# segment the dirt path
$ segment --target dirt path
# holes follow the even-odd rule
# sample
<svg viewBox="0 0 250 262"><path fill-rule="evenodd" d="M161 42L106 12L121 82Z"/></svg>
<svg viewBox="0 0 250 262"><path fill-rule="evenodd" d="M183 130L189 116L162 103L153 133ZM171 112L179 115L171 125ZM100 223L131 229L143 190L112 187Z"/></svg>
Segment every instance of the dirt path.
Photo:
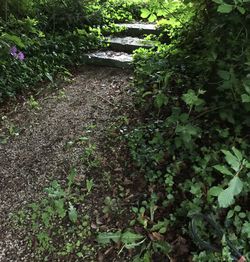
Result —
<svg viewBox="0 0 250 262"><path fill-rule="evenodd" d="M82 153L82 148L76 146L71 150L64 150L68 143L74 140L75 137L83 135L84 128L91 125L96 125L95 131L93 135L94 139L98 140L106 129L112 119L113 114L126 95L126 90L129 84L131 77L131 72L118 69L109 68L87 67L60 91L46 96L37 100L40 109L31 109L32 105L26 104L17 106L16 110L12 114L4 113L0 119L0 134L2 142L0 146L0 261L14 261L18 258L22 261L29 261L25 257L25 252L23 242L15 238L12 231L9 226L9 215L22 207L26 204L37 199L41 196L42 190L51 181L55 179L64 180L71 166L76 166Z"/></svg>

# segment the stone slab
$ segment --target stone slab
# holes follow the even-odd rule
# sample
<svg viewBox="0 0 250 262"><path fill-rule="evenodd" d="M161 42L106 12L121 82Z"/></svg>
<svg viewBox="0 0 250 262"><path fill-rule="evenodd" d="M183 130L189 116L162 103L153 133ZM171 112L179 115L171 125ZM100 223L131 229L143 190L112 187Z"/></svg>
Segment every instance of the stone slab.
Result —
<svg viewBox="0 0 250 262"><path fill-rule="evenodd" d="M132 63L133 59L131 54L126 53L122 52L106 51L96 51L98 52L90 53L85 55L85 63L87 64L100 65L113 67L126 68L132 68Z"/></svg>
<svg viewBox="0 0 250 262"><path fill-rule="evenodd" d="M152 24L136 23L124 23L120 24L115 24L119 27L125 27L126 29L125 31L121 32L122 35L125 34L129 36L141 36L146 34L147 35L151 34L158 35L159 35L160 31L161 30L157 29L156 24Z"/></svg>
<svg viewBox="0 0 250 262"><path fill-rule="evenodd" d="M108 37L106 38L106 42L109 43L109 48L116 51L122 52L126 52L131 53L135 50L141 47L149 49L149 48L153 47L155 43L152 41L147 40L129 36L127 37Z"/></svg>

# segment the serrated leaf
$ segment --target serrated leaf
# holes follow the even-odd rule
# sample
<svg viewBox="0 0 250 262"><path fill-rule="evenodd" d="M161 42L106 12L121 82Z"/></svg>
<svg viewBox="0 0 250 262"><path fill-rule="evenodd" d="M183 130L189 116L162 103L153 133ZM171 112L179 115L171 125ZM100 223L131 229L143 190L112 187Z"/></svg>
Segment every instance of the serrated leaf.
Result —
<svg viewBox="0 0 250 262"><path fill-rule="evenodd" d="M237 176L235 176L229 183L229 187L234 196L235 196L239 194L240 194L243 188L243 183L239 177Z"/></svg>
<svg viewBox="0 0 250 262"><path fill-rule="evenodd" d="M214 168L221 173L225 175L233 176L233 173L226 168L225 166L220 165L216 165L212 167Z"/></svg>
<svg viewBox="0 0 250 262"><path fill-rule="evenodd" d="M237 176L235 176L229 183L229 187L221 192L218 197L219 205L221 207L226 208L231 205L234 201L234 196L240 194L243 188L243 183L239 177Z"/></svg>
<svg viewBox="0 0 250 262"><path fill-rule="evenodd" d="M111 240L115 242L116 243L120 241L121 237L121 232L119 231L115 232L107 232L99 233L97 237L97 240L99 244L105 245L111 243Z"/></svg>
<svg viewBox="0 0 250 262"><path fill-rule="evenodd" d="M210 188L208 192L208 195L211 196L218 196L223 190L221 187L215 186L211 188Z"/></svg>
<svg viewBox="0 0 250 262"><path fill-rule="evenodd" d="M238 172L241 164L237 157L233 155L230 151L224 150L222 150L223 154L224 152L225 158L227 162L232 168L233 169L237 172Z"/></svg>
<svg viewBox="0 0 250 262"><path fill-rule="evenodd" d="M70 203L69 204L69 210L68 215L69 213L69 219L74 223L78 222L77 221L78 216L76 208Z"/></svg>
<svg viewBox="0 0 250 262"><path fill-rule="evenodd" d="M232 204L233 204L234 200L234 198L233 193L232 193L230 188L228 188L224 190L219 194L218 198L219 206L223 208L226 208Z"/></svg>
<svg viewBox="0 0 250 262"><path fill-rule="evenodd" d="M128 231L127 231L123 233L121 237L121 239L122 243L127 244L132 244L142 239L143 237L142 235L138 234Z"/></svg>
<svg viewBox="0 0 250 262"><path fill-rule="evenodd" d="M229 4L224 3L220 5L217 10L219 13L226 13L224 14L229 13L233 10L233 5L229 5Z"/></svg>

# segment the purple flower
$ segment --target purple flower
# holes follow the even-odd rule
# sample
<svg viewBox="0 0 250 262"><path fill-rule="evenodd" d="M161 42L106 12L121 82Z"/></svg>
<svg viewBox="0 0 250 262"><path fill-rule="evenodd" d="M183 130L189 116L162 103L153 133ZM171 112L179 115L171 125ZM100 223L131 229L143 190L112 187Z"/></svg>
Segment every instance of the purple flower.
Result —
<svg viewBox="0 0 250 262"><path fill-rule="evenodd" d="M18 60L23 61L25 57L24 53L20 51L17 55L17 59L20 59Z"/></svg>
<svg viewBox="0 0 250 262"><path fill-rule="evenodd" d="M11 46L10 53L11 55L17 59L21 61L23 61L25 58L25 56L23 52L19 51L16 47L17 46L13 46L12 48Z"/></svg>
<svg viewBox="0 0 250 262"><path fill-rule="evenodd" d="M17 49L16 46L12 46L14 47L11 47L10 52L11 55L15 57L16 57L17 53Z"/></svg>

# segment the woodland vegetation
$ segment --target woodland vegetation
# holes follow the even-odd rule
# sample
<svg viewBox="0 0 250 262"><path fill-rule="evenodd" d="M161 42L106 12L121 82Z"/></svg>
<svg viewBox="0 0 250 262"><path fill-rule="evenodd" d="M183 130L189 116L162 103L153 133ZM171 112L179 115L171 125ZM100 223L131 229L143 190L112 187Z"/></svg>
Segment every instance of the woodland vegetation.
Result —
<svg viewBox="0 0 250 262"><path fill-rule="evenodd" d="M238 261L241 255L250 260L250 203L249 199L250 185L250 48L250 0L153 0L149 1L83 0L0 0L0 101L3 108L8 103L15 103L19 96L28 96L47 85L56 86L59 81L67 79L76 68L84 63L83 53L103 47L103 35L116 29L114 23L132 21L157 22L162 31L159 37L161 43L152 49L147 50L142 48L135 51L134 60L133 100L136 110L129 115L125 115L116 123L116 129L123 132L116 132L115 142L123 145L128 153L124 164L132 176L143 176L147 184L147 189L138 196L137 204L129 207L132 219L127 223L126 228L99 232L94 236L100 248L106 248L113 245L118 246L117 253L128 252L131 256L128 261L140 262L155 261ZM51 221L67 220L74 226L78 225L79 215L73 199L68 196L73 185L75 174L72 168L66 191L56 181L46 189L48 196L41 205L35 204L27 211L19 212L15 218L18 224L33 220L49 230ZM71 261L79 261L89 250L79 250L80 243L76 236L74 244L66 246L64 250L55 250L51 248L48 233L40 234L34 225L32 233L38 240L37 248L39 256L50 258L50 254L57 251L58 261L63 261L70 254ZM196 214L212 215L212 219L222 226L223 234L218 227L214 230L200 219L195 228L200 233L194 232L191 223ZM105 199L107 212L116 205L114 199ZM91 148L88 149L88 164L95 169L97 164L91 157ZM93 181L87 180L88 193L91 190ZM92 235L83 224L81 230L86 234ZM213 244L202 243L198 235ZM220 245L217 253L211 245ZM30 101L35 107L35 101L32 95ZM87 261L97 261L93 257Z"/></svg>

